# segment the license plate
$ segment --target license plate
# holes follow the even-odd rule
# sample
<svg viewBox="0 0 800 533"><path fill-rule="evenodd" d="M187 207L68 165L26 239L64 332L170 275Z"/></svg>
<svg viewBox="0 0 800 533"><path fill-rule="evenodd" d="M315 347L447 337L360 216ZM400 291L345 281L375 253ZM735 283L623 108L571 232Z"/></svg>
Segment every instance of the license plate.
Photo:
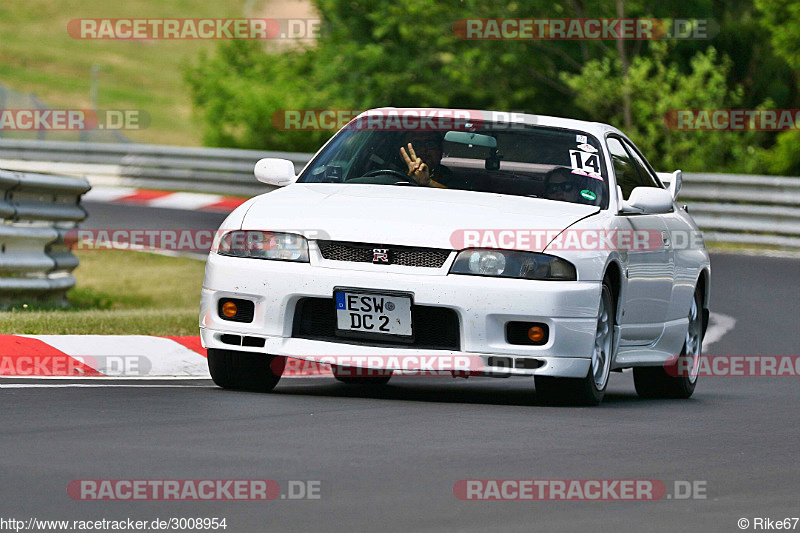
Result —
<svg viewBox="0 0 800 533"><path fill-rule="evenodd" d="M394 295L375 293L366 293L343 291L335 291L334 298L336 303L337 323L337 332L344 335L353 334L360 336L381 336L388 335L406 337L412 337L411 310L411 297L407 295Z"/></svg>

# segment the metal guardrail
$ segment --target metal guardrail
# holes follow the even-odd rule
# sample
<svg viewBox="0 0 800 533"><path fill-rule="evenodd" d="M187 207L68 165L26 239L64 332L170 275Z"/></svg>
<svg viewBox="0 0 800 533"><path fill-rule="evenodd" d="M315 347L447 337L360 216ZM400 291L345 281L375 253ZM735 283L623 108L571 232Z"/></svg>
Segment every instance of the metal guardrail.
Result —
<svg viewBox="0 0 800 533"><path fill-rule="evenodd" d="M78 265L78 260L71 252L65 241L66 233L86 217L86 212L80 205L80 197L91 188L89 182L84 178L23 173L0 170L0 274L0 305L19 299L32 300L64 299L65 292L75 285L75 278L71 273Z"/></svg>
<svg viewBox="0 0 800 533"><path fill-rule="evenodd" d="M11 168L24 171L44 172L85 177L95 186L119 186L171 190L217 193L252 196L270 190L268 186L255 181L253 174L254 163L260 158L273 157L293 160L298 173L310 159L312 154L285 152L268 152L249 150L166 146L137 144L89 143L22 140L0 140L0 168Z"/></svg>
<svg viewBox="0 0 800 533"><path fill-rule="evenodd" d="M784 177L751 175L705 174L684 174L682 187L678 200L689 205L689 212L703 231L705 240L750 245L767 245L800 249L800 177Z"/></svg>
<svg viewBox="0 0 800 533"><path fill-rule="evenodd" d="M292 160L298 173L311 158L312 154L229 149L182 147L135 144L104 144L23 140L0 140L0 168L4 168L85 177L95 186L120 186L244 195L255 195L270 190L268 186L255 181L253 174L254 163L260 158L275 157ZM800 178L746 175L684 173L679 201L686 203L708 241L777 246L800 249Z"/></svg>

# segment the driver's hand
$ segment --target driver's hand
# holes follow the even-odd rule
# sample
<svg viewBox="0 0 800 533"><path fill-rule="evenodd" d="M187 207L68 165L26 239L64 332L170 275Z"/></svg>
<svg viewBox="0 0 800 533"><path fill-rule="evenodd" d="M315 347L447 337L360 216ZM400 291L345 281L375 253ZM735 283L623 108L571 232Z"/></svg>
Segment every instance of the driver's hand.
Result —
<svg viewBox="0 0 800 533"><path fill-rule="evenodd" d="M421 185L426 186L430 184L430 174L428 166L416 154L411 143L408 143L408 151L403 147L400 149L402 157L408 166L408 175Z"/></svg>

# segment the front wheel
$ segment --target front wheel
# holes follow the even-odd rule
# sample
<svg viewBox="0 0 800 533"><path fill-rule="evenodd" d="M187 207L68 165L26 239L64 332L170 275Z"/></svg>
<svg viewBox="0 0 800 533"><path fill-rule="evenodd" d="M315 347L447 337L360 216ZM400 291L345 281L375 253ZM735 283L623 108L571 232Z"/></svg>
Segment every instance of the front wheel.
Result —
<svg viewBox="0 0 800 533"><path fill-rule="evenodd" d="M535 385L537 398L540 403L547 405L597 405L602 401L608 382L613 352L615 309L609 282L605 280L602 286L601 300L598 314L594 346L591 359L591 365L586 378L561 378L549 376L535 376Z"/></svg>
<svg viewBox="0 0 800 533"><path fill-rule="evenodd" d="M209 348L207 352L209 369L212 379L216 385L228 389L267 392L272 390L277 384L283 372L285 365L286 358L282 356Z"/></svg>
<svg viewBox="0 0 800 533"><path fill-rule="evenodd" d="M699 290L695 291L688 317L689 321L684 344L680 356L675 360L664 366L634 368L633 372L635 388L638 395L643 398L670 398L687 399L691 397L696 387L699 370L704 327L703 323L702 296Z"/></svg>

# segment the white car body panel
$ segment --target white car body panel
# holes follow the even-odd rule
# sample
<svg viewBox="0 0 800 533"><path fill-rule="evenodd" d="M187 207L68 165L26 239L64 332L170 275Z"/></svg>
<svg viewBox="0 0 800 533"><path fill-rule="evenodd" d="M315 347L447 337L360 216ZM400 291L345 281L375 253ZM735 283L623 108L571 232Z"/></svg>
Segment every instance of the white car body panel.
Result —
<svg viewBox="0 0 800 533"><path fill-rule="evenodd" d="M244 217L242 229L270 228L277 231L281 229L310 232L312 237L321 233L334 240L359 242L392 243L413 246L450 249L453 232L465 229L514 228L534 228L546 230L560 230L583 218L599 211L597 207L539 199L466 191L410 187L389 187L381 185L339 184L310 184L298 183L259 197Z"/></svg>

